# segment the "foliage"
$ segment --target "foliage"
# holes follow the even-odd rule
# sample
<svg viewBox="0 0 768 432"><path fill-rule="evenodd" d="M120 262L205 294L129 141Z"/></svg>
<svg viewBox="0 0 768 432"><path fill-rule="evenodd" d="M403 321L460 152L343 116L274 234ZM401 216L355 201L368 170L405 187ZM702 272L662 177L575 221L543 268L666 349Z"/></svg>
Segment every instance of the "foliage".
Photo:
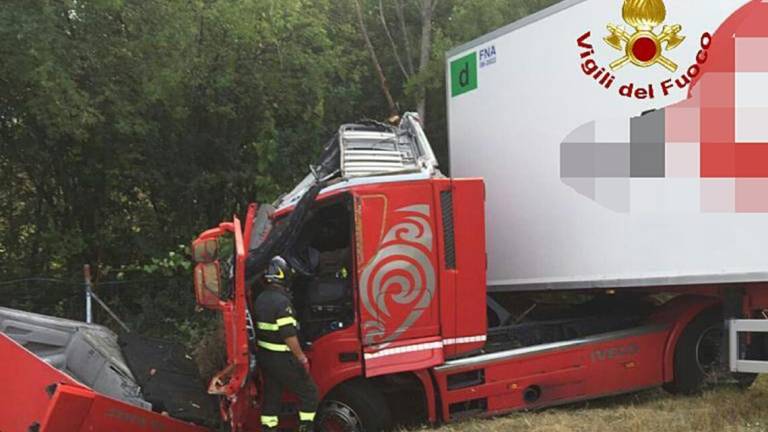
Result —
<svg viewBox="0 0 768 432"><path fill-rule="evenodd" d="M194 339L208 324L195 324L190 272L184 247L197 233L243 210L249 201L268 202L294 184L339 124L364 117L383 118L388 112L358 31L351 1L315 0L6 0L0 10L0 258L0 280L40 275L66 280L59 284L13 286L2 291L2 304L82 318L82 264L92 264L95 282L109 304L131 319L140 331L173 334L184 340ZM391 24L392 38L418 47L421 30L420 0L402 0L407 36L398 26L392 1L362 1L370 34L401 110L412 110L425 90L429 132L442 162L447 165L443 53L448 49L555 1L551 0L434 0L433 42L427 68L404 78L380 20L382 12ZM149 278L153 281L111 286L107 283Z"/></svg>

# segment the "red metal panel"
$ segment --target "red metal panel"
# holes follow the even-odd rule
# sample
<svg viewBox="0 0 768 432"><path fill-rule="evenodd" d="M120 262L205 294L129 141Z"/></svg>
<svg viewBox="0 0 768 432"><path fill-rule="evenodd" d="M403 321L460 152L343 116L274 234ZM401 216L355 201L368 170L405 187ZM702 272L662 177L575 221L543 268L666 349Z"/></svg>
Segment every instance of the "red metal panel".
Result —
<svg viewBox="0 0 768 432"><path fill-rule="evenodd" d="M26 431L34 424L39 425L41 432L66 432L89 431L132 432L154 431L177 432L203 432L208 430L101 395L78 383L67 375L49 365L0 332L0 357L4 360L0 372L0 381L3 385L3 390L0 394L0 431Z"/></svg>
<svg viewBox="0 0 768 432"><path fill-rule="evenodd" d="M82 425L89 414L95 395L93 391L88 389L70 386L63 384L57 388L53 396L47 413L41 427L41 431L46 432L69 432L81 430Z"/></svg>
<svg viewBox="0 0 768 432"><path fill-rule="evenodd" d="M86 432L99 431L122 432L203 432L207 429L131 405L122 402L85 389L80 389L67 386L62 386L56 391L62 393L59 401L69 401L70 406L76 405L75 399L88 399L90 394L91 403L87 415L79 429L63 429L59 426L66 424L68 414L65 410L51 409L52 416L48 418L41 429L41 432ZM77 405L80 410L83 405ZM46 426L51 424L51 430ZM83 411L78 411L78 416Z"/></svg>
<svg viewBox="0 0 768 432"><path fill-rule="evenodd" d="M355 190L355 237L357 249L356 261L362 342L368 354L391 347L393 343L414 344L425 338L439 338L438 268L434 201L431 181L415 181L407 183L365 186ZM429 359L415 362L412 357L391 357L386 365L386 373L378 369L384 362L366 362L366 376L413 370L415 365L422 369L443 361L441 346ZM405 362L398 366L397 359ZM427 354L419 353L419 358Z"/></svg>
<svg viewBox="0 0 768 432"><path fill-rule="evenodd" d="M0 394L0 431L25 431L34 423L42 422L51 399L51 394L46 389L53 384L65 383L75 386L80 386L72 378L46 363L5 335L0 332L0 358L3 362L0 366L0 382L3 388Z"/></svg>
<svg viewBox="0 0 768 432"><path fill-rule="evenodd" d="M362 375L362 351L357 327L352 326L343 330L333 332L322 337L314 342L311 349L306 352L311 361L311 371L319 390L321 398L335 386L346 380ZM340 357L341 353L358 355L358 361L342 361Z"/></svg>
<svg viewBox="0 0 768 432"><path fill-rule="evenodd" d="M450 370L438 370L435 375L441 397L444 420L449 421L451 404L479 399L485 399L487 408L483 415L491 415L519 409L536 408L611 394L621 393L658 385L663 382L662 367L665 343L670 330L660 326L647 332L615 339L605 340L504 359L484 364L476 364ZM483 384L448 391L447 376L474 370L483 370L485 379ZM524 401L524 391L532 386L537 386L541 391L540 399L533 403Z"/></svg>
<svg viewBox="0 0 768 432"><path fill-rule="evenodd" d="M444 233L444 214L448 209L443 208L441 197L441 193L448 191L453 193L452 186L452 181L449 179L439 179L433 180L434 194L434 201L441 204L435 206L436 214L435 219L435 225L438 227L436 235L439 259L438 258L440 301L440 313L441 333L444 339L447 338L454 339L457 334L457 330L456 311L458 302L456 280L457 270L447 268L445 252L446 244L446 239ZM454 357L456 350L456 345L448 345L444 347L445 356L448 358Z"/></svg>
<svg viewBox="0 0 768 432"><path fill-rule="evenodd" d="M386 195L382 194L367 194L357 197L355 206L357 222L360 229L356 230L357 254L356 258L360 264L365 263L375 256L383 237L388 213L388 199Z"/></svg>
<svg viewBox="0 0 768 432"><path fill-rule="evenodd" d="M427 370L421 370L414 373L421 382L424 390L426 407L427 407L427 418L430 423L434 423L437 422L436 395L431 376Z"/></svg>
<svg viewBox="0 0 768 432"><path fill-rule="evenodd" d="M454 319L456 323L455 343L450 355L460 355L482 348L486 340L478 336L485 336L487 331L485 221L484 207L485 195L484 182L479 179L452 180L453 192L453 205L456 264L456 314Z"/></svg>
<svg viewBox="0 0 768 432"><path fill-rule="evenodd" d="M665 328L656 332L602 344L592 349L589 353L590 365L587 386L588 395L610 394L627 392L642 388L657 386L663 382L662 365L665 351L664 344L668 337L669 328Z"/></svg>
<svg viewBox="0 0 768 432"><path fill-rule="evenodd" d="M208 388L209 393L223 396L221 408L234 431L241 431L251 408L250 402L255 391L252 383L246 383L249 372L250 354L247 330L247 317L248 297L245 284L245 266L247 249L243 239L244 231L250 234L256 207L251 204L248 211L245 228L243 228L239 219L235 216L232 223L221 223L218 228L209 230L200 235L195 242L218 237L228 232L233 233L235 248L235 291L232 300L221 301L213 308L221 312L227 348L227 366L212 378Z"/></svg>
<svg viewBox="0 0 768 432"><path fill-rule="evenodd" d="M411 371L423 369L444 363L443 346L442 339L438 337L412 339L390 343L384 346L365 348L366 377L371 377L407 371Z"/></svg>

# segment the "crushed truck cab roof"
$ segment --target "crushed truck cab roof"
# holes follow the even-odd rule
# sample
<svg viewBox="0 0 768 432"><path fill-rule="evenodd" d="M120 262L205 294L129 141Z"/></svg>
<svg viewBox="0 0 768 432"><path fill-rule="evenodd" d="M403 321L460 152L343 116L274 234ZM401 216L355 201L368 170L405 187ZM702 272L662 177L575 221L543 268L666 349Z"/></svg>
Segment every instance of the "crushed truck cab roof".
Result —
<svg viewBox="0 0 768 432"><path fill-rule="evenodd" d="M422 128L420 119L416 113L405 113L397 126L371 121L362 121L358 123L342 125L334 137L325 148L319 165L311 167L311 172L289 193L280 197L273 205L278 210L294 205L312 185L321 180L327 185L319 193L324 193L358 184L380 183L429 178L443 175L439 173L437 160Z"/></svg>

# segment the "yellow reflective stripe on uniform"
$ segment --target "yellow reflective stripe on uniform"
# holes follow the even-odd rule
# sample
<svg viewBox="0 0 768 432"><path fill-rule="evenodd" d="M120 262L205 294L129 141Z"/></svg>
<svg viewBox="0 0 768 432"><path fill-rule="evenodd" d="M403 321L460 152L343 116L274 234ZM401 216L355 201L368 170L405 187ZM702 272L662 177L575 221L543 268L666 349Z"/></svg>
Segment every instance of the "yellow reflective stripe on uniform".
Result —
<svg viewBox="0 0 768 432"><path fill-rule="evenodd" d="M262 322L257 322L257 328L261 330L272 331L278 331L279 329L279 325L270 323Z"/></svg>
<svg viewBox="0 0 768 432"><path fill-rule="evenodd" d="M290 350L291 349L287 346L289 345L281 344L276 344L263 341L258 341L258 346L259 346L270 351L283 352L289 352Z"/></svg>
<svg viewBox="0 0 768 432"><path fill-rule="evenodd" d="M286 317L278 319L276 323L261 322L257 322L257 328L261 330L270 331L278 331L280 327L288 325L292 325L297 326L297 321L292 317Z"/></svg>
<svg viewBox="0 0 768 432"><path fill-rule="evenodd" d="M297 322L295 318L291 317L284 317L283 318L279 318L276 322L278 327L281 327L287 325L292 325L296 326Z"/></svg>
<svg viewBox="0 0 768 432"><path fill-rule="evenodd" d="M261 419L261 424L267 427L274 428L278 426L279 422L279 418L276 416L261 416L260 421Z"/></svg>
<svg viewBox="0 0 768 432"><path fill-rule="evenodd" d="M310 422L314 421L316 413L314 412L305 412L299 411L299 417L300 421L305 422Z"/></svg>

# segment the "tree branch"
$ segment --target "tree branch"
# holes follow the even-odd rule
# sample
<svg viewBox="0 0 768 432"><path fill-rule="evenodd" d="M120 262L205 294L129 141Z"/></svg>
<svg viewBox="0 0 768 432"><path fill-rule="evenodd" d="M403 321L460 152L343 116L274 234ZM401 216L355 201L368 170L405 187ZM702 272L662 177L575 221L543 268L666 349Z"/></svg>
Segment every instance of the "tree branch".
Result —
<svg viewBox="0 0 768 432"><path fill-rule="evenodd" d="M411 46L406 24L404 16L402 0L395 0L395 5L397 17L401 28L401 32L404 42L404 46L406 55L406 59L408 67L408 71L411 75L415 73L413 62L413 58Z"/></svg>
<svg viewBox="0 0 768 432"><path fill-rule="evenodd" d="M373 64L377 74L382 92L386 98L391 116L395 116L398 114L395 102L389 90L388 84L382 68L375 51L374 47L371 42L365 24L361 6L359 0L353 0L355 5L359 27L370 55Z"/></svg>
<svg viewBox="0 0 768 432"><path fill-rule="evenodd" d="M403 75L406 80L411 76L406 70L399 54L397 47L388 27L383 8L382 0L379 0L379 11L380 19L386 35L389 41L392 48L393 53L397 63Z"/></svg>
<svg viewBox="0 0 768 432"><path fill-rule="evenodd" d="M432 19L435 5L438 0L422 0L421 19L422 23L421 32L421 41L419 63L419 73L423 74L426 70L429 64L431 49ZM422 123L426 125L426 90L421 83L419 91L419 97L417 103L417 110L421 118Z"/></svg>
<svg viewBox="0 0 768 432"><path fill-rule="evenodd" d="M422 0L421 21L422 19L421 36L421 41L419 63L419 72L423 72L426 68L428 64L431 51L432 16L433 18L434 5L433 0Z"/></svg>

